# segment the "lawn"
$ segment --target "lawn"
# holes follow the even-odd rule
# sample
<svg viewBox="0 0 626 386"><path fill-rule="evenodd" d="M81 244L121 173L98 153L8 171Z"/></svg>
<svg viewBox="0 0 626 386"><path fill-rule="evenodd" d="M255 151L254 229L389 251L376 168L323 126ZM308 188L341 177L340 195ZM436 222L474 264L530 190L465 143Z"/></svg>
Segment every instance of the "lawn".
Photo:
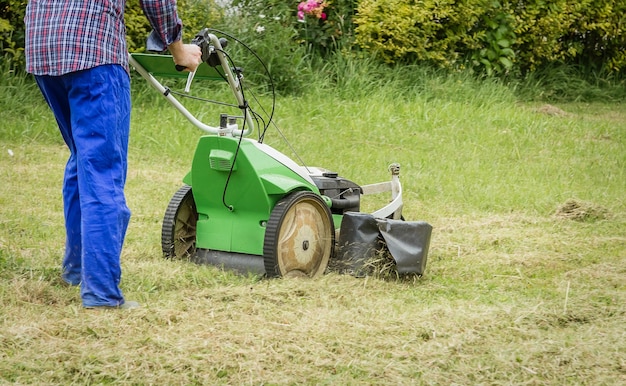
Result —
<svg viewBox="0 0 626 386"><path fill-rule="evenodd" d="M63 167L68 155L42 98L27 80L15 86L3 86L0 144L0 304L0 384L284 384L553 385L613 385L626 383L626 106L623 102L565 103L523 102L507 86L434 78L399 91L393 86L374 87L350 98L328 89L277 98L276 123L289 144L271 127L265 142L309 165L326 167L362 185L388 179L387 165L401 163L406 219L426 221L434 227L425 276L402 278L372 276L356 278L331 272L317 280L264 279L162 258L160 247L161 220L168 202L189 167L200 132L150 92L135 86L127 197L133 214L122 258L125 298L139 301L144 307L129 312L82 310L78 289L62 285L59 270L64 244L61 186ZM367 211L383 204L385 197L364 205Z"/></svg>

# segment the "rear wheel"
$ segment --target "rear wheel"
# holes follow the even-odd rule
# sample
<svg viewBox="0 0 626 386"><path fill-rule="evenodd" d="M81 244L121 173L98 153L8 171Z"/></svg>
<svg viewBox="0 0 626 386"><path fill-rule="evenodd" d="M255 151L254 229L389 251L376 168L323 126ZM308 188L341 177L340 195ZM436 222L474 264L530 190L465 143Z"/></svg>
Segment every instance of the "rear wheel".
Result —
<svg viewBox="0 0 626 386"><path fill-rule="evenodd" d="M285 197L278 202L272 211L266 229L263 252L265 269L268 277L316 277L322 275L326 269L334 248L335 234L331 211L319 195L309 192L295 192Z"/></svg>
<svg viewBox="0 0 626 386"><path fill-rule="evenodd" d="M195 255L196 245L196 227L198 216L194 199L192 193L191 186L185 185L178 190L171 199L164 216L162 231L162 249L165 258L180 259L189 259Z"/></svg>

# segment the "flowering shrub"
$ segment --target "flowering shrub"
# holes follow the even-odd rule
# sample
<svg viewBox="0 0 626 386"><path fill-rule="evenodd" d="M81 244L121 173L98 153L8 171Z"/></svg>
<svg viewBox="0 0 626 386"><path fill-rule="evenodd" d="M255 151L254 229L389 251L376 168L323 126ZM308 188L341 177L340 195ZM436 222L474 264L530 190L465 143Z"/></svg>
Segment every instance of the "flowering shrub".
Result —
<svg viewBox="0 0 626 386"><path fill-rule="evenodd" d="M297 16L299 21L304 21L306 15L310 15L317 19L326 20L327 16L324 12L324 8L328 5L325 1L311 0L299 2L297 9L298 9Z"/></svg>
<svg viewBox="0 0 626 386"><path fill-rule="evenodd" d="M354 13L356 0L303 0L298 3L296 11L297 28L299 35L299 43L306 45L309 51L318 55L324 56L342 48L348 48L351 43L352 31L352 17Z"/></svg>

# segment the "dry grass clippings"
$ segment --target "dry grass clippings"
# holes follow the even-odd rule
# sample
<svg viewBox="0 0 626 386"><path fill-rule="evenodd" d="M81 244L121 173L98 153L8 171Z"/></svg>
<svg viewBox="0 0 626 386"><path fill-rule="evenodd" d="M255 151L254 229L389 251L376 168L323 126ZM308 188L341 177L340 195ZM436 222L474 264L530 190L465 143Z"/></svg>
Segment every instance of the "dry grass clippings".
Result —
<svg viewBox="0 0 626 386"><path fill-rule="evenodd" d="M579 221L593 221L605 219L609 217L609 213L607 209L599 205L593 203L571 198L564 203L555 211L554 216L558 218Z"/></svg>

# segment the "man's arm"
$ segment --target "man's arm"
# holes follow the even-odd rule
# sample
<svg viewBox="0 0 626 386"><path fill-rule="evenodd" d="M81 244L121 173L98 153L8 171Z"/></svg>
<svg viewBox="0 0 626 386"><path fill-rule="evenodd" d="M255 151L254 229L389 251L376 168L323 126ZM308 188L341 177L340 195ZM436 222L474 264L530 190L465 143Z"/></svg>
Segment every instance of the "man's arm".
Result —
<svg viewBox="0 0 626 386"><path fill-rule="evenodd" d="M183 44L181 39L169 44L168 48L173 57L174 62L175 64L186 68L187 71L194 71L201 62L201 51L200 47L194 44Z"/></svg>
<svg viewBox="0 0 626 386"><path fill-rule="evenodd" d="M163 51L167 48L173 56L174 64L185 67L189 71L193 71L201 62L201 49L194 44L182 44L182 22L178 16L176 6L176 0L141 0L140 4L153 29L148 39L147 48L153 51Z"/></svg>

